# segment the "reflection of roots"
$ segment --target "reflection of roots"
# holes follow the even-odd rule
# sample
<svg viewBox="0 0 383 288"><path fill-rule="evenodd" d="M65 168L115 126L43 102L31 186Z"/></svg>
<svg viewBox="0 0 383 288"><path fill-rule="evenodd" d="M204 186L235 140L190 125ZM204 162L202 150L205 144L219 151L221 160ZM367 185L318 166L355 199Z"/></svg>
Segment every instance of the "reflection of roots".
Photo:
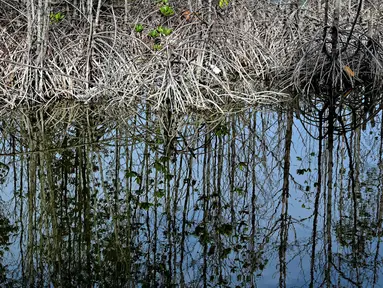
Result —
<svg viewBox="0 0 383 288"><path fill-rule="evenodd" d="M383 47L371 38L355 31L347 44L348 31L339 31L339 39L338 52L336 56L331 55L331 43L329 39L324 40L315 40L307 44L293 75L295 86L304 96L301 102L302 112L309 122L318 121L318 112L326 110L329 105L335 105L336 119L343 118L344 124L337 123L335 129L340 131L352 129L364 124L367 120L375 115L382 100L383 76Z"/></svg>

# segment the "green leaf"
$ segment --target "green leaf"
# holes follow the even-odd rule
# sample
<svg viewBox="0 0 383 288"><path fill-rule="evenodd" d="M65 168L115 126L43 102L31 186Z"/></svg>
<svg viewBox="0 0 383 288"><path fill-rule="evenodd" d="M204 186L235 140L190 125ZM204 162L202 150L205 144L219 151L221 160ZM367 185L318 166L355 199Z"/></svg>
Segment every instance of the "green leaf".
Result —
<svg viewBox="0 0 383 288"><path fill-rule="evenodd" d="M242 171L247 167L247 163L245 162L240 162L238 165L240 170Z"/></svg>
<svg viewBox="0 0 383 288"><path fill-rule="evenodd" d="M297 174L300 175L305 175L303 174L307 171L304 169L297 169Z"/></svg>
<svg viewBox="0 0 383 288"><path fill-rule="evenodd" d="M161 34L165 36L167 36L171 34L173 30L169 28L161 26L159 26L156 30Z"/></svg>
<svg viewBox="0 0 383 288"><path fill-rule="evenodd" d="M135 30L137 33L141 33L142 32L144 28L142 24L136 24L135 26Z"/></svg>
<svg viewBox="0 0 383 288"><path fill-rule="evenodd" d="M149 210L150 207L153 206L153 203L147 202L143 202L139 203L140 208L144 209L145 210Z"/></svg>
<svg viewBox="0 0 383 288"><path fill-rule="evenodd" d="M227 127L221 124L220 125L219 124L215 130L216 137L217 136L224 136L229 134L229 131Z"/></svg>
<svg viewBox="0 0 383 288"><path fill-rule="evenodd" d="M229 0L219 0L219 7L222 8L223 8L229 5Z"/></svg>
<svg viewBox="0 0 383 288"><path fill-rule="evenodd" d="M265 264L261 263L259 264L259 268L261 271L264 270L265 266Z"/></svg>
<svg viewBox="0 0 383 288"><path fill-rule="evenodd" d="M174 15L175 13L173 9L173 8L166 4L161 7L160 6L160 11L162 15L168 17Z"/></svg>
<svg viewBox="0 0 383 288"><path fill-rule="evenodd" d="M158 190L154 192L154 196L158 198L161 198L165 196L165 191L162 189L158 189Z"/></svg>
<svg viewBox="0 0 383 288"><path fill-rule="evenodd" d="M164 37L165 36L169 36L173 31L173 30L169 28L165 28L163 32Z"/></svg>
<svg viewBox="0 0 383 288"><path fill-rule="evenodd" d="M166 179L168 180L172 180L174 177L174 175L169 173L168 172L165 176Z"/></svg>
<svg viewBox="0 0 383 288"><path fill-rule="evenodd" d="M160 44L154 44L153 46L153 50L158 51L162 50L163 48L164 47Z"/></svg>
<svg viewBox="0 0 383 288"><path fill-rule="evenodd" d="M159 26L158 28L157 26L157 31L161 34L163 34L165 28L163 26Z"/></svg>
<svg viewBox="0 0 383 288"><path fill-rule="evenodd" d="M218 231L221 235L222 234L229 236L232 234L233 226L229 224L224 224L219 227L218 226Z"/></svg>
<svg viewBox="0 0 383 288"><path fill-rule="evenodd" d="M51 23L57 23L61 21L63 18L64 20L65 15L63 13L59 12L57 13L50 13L49 17L51 21Z"/></svg>
<svg viewBox="0 0 383 288"><path fill-rule="evenodd" d="M166 156L162 156L159 158L159 162L160 161L163 163L165 163L169 161L170 159L170 158Z"/></svg>
<svg viewBox="0 0 383 288"><path fill-rule="evenodd" d="M243 195L244 194L244 190L242 188L238 187L236 187L235 189L234 187L234 192L238 193L239 195Z"/></svg>
<svg viewBox="0 0 383 288"><path fill-rule="evenodd" d="M155 38L159 36L159 34L157 30L151 30L148 34L149 37Z"/></svg>
<svg viewBox="0 0 383 288"><path fill-rule="evenodd" d="M221 253L220 258L223 259L227 258L227 257L231 252L231 248L225 248Z"/></svg>
<svg viewBox="0 0 383 288"><path fill-rule="evenodd" d="M156 161L155 160L154 165L155 169L159 171L164 171L164 167L160 162Z"/></svg>
<svg viewBox="0 0 383 288"><path fill-rule="evenodd" d="M133 171L127 171L126 173L126 177L129 178L134 177L138 175L137 172Z"/></svg>

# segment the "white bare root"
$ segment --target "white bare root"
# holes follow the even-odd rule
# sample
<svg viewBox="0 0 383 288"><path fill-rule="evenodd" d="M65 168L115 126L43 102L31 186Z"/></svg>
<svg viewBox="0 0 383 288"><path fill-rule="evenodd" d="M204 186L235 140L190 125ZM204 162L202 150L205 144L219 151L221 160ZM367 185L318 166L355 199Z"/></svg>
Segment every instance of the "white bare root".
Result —
<svg viewBox="0 0 383 288"><path fill-rule="evenodd" d="M303 7L280 6L261 1L245 1L224 7L188 7L193 9L187 19L183 13L186 8L181 1L171 1L176 13L170 17L162 17L156 5L148 3L132 4L126 0L124 5L107 7L107 12L103 13L98 0L96 7L83 6L84 11L69 5L52 4L49 0L41 0L48 10L33 14L38 9L37 0L25 0L16 6L1 8L8 11L9 16L0 27L0 105L6 107L28 104L47 103L63 99L74 99L85 103L106 102L108 107L123 106L134 108L143 103L149 103L154 110L166 107L177 113L190 109L224 111L226 105L239 107L279 103L290 99L289 95L297 91L306 93L313 89L313 74L319 72L325 79L327 71L322 71L326 60L321 47L323 9L307 2ZM336 65L340 75L331 77L341 79L342 67L348 65L358 73L359 54L355 53L358 41L363 44L362 22L354 31L345 53L354 57L342 57L343 62ZM162 26L174 29L170 35L157 37L158 43L147 34L156 27ZM373 54L376 85L381 85L382 77L381 55ZM57 13L62 10L66 17L59 21L50 20L50 13ZM135 24L143 24L144 30L140 33L135 31ZM375 31L383 31L378 21L373 21ZM378 9L370 15L380 16ZM339 21L346 21L345 15ZM351 31L349 26L343 31ZM36 41L36 35L42 39ZM351 18L356 13L351 11Z"/></svg>

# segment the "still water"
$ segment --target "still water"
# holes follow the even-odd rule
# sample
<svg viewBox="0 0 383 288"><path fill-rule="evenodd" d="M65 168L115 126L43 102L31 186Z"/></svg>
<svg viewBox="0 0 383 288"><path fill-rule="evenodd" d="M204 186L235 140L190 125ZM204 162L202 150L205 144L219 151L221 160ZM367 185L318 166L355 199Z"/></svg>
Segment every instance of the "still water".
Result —
<svg viewBox="0 0 383 288"><path fill-rule="evenodd" d="M382 129L380 115L376 116L375 126L335 135L332 150L325 135L322 141L318 141L318 127L290 118L290 114L265 111L248 111L224 116L204 115L175 116L167 113L143 113L139 116L123 111L107 111L103 108L68 104L64 107L11 112L1 119L1 152L0 156L1 205L0 232L1 282L4 287L311 287L381 287L383 199L382 194Z"/></svg>

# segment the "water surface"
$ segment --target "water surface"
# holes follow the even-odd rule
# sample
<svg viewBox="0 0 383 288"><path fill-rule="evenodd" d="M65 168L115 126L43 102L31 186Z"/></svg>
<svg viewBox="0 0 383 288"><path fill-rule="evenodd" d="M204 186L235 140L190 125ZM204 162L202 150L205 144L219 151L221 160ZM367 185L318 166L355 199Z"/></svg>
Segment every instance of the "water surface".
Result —
<svg viewBox="0 0 383 288"><path fill-rule="evenodd" d="M381 272L382 250L380 246L382 231L382 140L380 115L376 115L376 125L335 136L331 161L328 138L318 141L318 126L305 124L283 112L249 111L223 116L174 115L148 112L133 116L125 111L112 112L89 106L68 105L54 110L42 109L12 112L2 119L0 168L1 184L1 230L2 284L12 287L199 287L310 287L375 287L382 286Z"/></svg>

